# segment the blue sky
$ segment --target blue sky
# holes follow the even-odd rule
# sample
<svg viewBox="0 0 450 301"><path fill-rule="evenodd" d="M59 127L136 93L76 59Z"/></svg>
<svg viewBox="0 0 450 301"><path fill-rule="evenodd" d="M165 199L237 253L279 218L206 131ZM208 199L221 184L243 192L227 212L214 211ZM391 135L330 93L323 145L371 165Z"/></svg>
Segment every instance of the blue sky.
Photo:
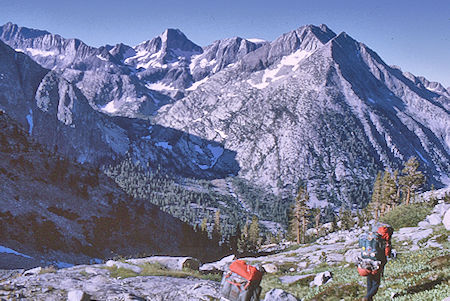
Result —
<svg viewBox="0 0 450 301"><path fill-rule="evenodd" d="M284 33L306 24L326 24L337 33L343 31L372 48L389 64L398 65L405 71L424 76L430 80L440 82L446 87L450 87L450 4L448 0L430 0L426 1L408 0L330 0L288 1L284 0L268 1L243 0L239 1L201 0L160 0L110 1L104 0L76 1L44 0L39 1L19 0L0 0L0 25L10 21L21 26L48 30L68 38L76 37L93 46L122 42L131 45L135 45L145 40L153 38L168 28L177 28L184 32L192 41L202 46L208 45L214 40L236 36L272 40Z"/></svg>

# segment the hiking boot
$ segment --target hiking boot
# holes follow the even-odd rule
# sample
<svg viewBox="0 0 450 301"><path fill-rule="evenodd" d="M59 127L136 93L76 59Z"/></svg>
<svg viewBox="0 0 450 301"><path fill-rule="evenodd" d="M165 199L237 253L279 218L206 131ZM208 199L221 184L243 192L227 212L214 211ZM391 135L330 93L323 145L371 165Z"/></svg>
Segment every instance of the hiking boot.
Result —
<svg viewBox="0 0 450 301"><path fill-rule="evenodd" d="M363 297L362 301L368 301L370 300L366 297Z"/></svg>

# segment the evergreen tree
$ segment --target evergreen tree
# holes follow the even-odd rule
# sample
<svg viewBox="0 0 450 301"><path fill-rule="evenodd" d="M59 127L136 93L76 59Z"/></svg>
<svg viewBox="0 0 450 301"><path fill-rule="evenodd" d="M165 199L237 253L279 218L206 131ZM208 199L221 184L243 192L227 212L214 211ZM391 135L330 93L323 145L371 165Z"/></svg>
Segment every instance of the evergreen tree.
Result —
<svg viewBox="0 0 450 301"><path fill-rule="evenodd" d="M237 223L235 231L233 235L232 234L229 240L230 242L230 247L233 253L236 253L238 250L238 243L241 236L241 227L239 223Z"/></svg>
<svg viewBox="0 0 450 301"><path fill-rule="evenodd" d="M321 208L319 207L317 207L313 209L312 212L314 219L314 223L316 231L316 236L318 237L320 233L319 232L321 216Z"/></svg>
<svg viewBox="0 0 450 301"><path fill-rule="evenodd" d="M306 187L300 186L299 190L296 197L295 202L292 213L291 226L291 230L295 237L297 243L305 243L305 237L307 225L307 217L309 210L307 203L309 199L309 195Z"/></svg>
<svg viewBox="0 0 450 301"><path fill-rule="evenodd" d="M219 209L215 212L213 229L212 233L212 237L214 241L219 242L221 239L221 230L220 213L220 209Z"/></svg>
<svg viewBox="0 0 450 301"><path fill-rule="evenodd" d="M341 222L341 229L346 230L351 229L354 225L354 221L350 210L342 206L339 213L339 217Z"/></svg>
<svg viewBox="0 0 450 301"><path fill-rule="evenodd" d="M418 170L419 166L419 163L416 157L411 157L405 164L402 170L402 175L399 179L399 182L405 194L406 194L405 199L405 203L408 205L410 202L411 198L417 190L423 186L425 182L425 178L421 171Z"/></svg>
<svg viewBox="0 0 450 301"><path fill-rule="evenodd" d="M394 176L386 169L384 172L382 183L381 201L380 216L382 216L392 208L395 204L395 202L397 198L397 193L398 189Z"/></svg>
<svg viewBox="0 0 450 301"><path fill-rule="evenodd" d="M373 216L375 220L378 220L379 216L379 211L381 206L382 200L382 173L379 171L377 174L375 182L374 181L372 196L370 204L368 205L369 209Z"/></svg>
<svg viewBox="0 0 450 301"><path fill-rule="evenodd" d="M257 251L259 248L261 244L260 234L259 223L258 218L254 215L251 223L248 230L248 249L251 251Z"/></svg>
<svg viewBox="0 0 450 301"><path fill-rule="evenodd" d="M331 219L331 227L330 232L334 232L336 231L338 227L337 222L336 214L333 213Z"/></svg>
<svg viewBox="0 0 450 301"><path fill-rule="evenodd" d="M202 220L200 228L203 233L207 233L207 219L205 216Z"/></svg>
<svg viewBox="0 0 450 301"><path fill-rule="evenodd" d="M240 238L238 240L238 251L242 253L248 252L248 225L247 221L244 225L243 229L242 229Z"/></svg>

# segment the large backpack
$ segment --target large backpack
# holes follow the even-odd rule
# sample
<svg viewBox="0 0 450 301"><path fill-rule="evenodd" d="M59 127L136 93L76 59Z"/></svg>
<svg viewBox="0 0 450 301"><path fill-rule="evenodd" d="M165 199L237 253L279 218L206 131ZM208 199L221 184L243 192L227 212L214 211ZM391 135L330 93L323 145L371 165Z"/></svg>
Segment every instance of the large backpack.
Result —
<svg viewBox="0 0 450 301"><path fill-rule="evenodd" d="M260 283L262 279L262 272L255 267L250 265L247 265L245 261L239 260L235 260L229 267L229 271L225 271L221 282L220 291L223 298L232 301L255 301L259 300L261 289Z"/></svg>
<svg viewBox="0 0 450 301"><path fill-rule="evenodd" d="M386 261L386 248L390 242L393 233L393 229L390 225L378 223L371 229L373 230L362 234L359 239L359 247L361 248L361 252L360 256L358 260L358 271L361 276L366 276L370 274L374 275L379 272Z"/></svg>

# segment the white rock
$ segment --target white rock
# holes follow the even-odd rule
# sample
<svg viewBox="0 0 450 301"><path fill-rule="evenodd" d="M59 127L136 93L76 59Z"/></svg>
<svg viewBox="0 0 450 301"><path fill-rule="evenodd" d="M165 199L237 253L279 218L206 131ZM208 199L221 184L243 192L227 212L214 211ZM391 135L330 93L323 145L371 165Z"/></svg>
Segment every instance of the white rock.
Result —
<svg viewBox="0 0 450 301"><path fill-rule="evenodd" d="M298 299L294 296L280 289L273 289L266 293L264 301L298 301Z"/></svg>
<svg viewBox="0 0 450 301"><path fill-rule="evenodd" d="M299 262L298 264L298 268L303 269L307 268L308 266L308 262Z"/></svg>
<svg viewBox="0 0 450 301"><path fill-rule="evenodd" d="M320 286L326 283L332 279L332 273L328 271L324 271L326 272L319 273L317 274L311 284L313 286Z"/></svg>
<svg viewBox="0 0 450 301"><path fill-rule="evenodd" d="M232 262L236 259L235 255L231 255L221 259L220 261L211 263L207 263L203 265L199 268L202 271L212 271L216 270L220 271L224 271L227 267Z"/></svg>
<svg viewBox="0 0 450 301"><path fill-rule="evenodd" d="M91 300L90 295L89 295L84 292L80 290L74 290L68 292L68 301L87 301Z"/></svg>
<svg viewBox="0 0 450 301"><path fill-rule="evenodd" d="M443 223L446 229L450 231L450 209L448 209L445 214L443 219Z"/></svg>
<svg viewBox="0 0 450 301"><path fill-rule="evenodd" d="M437 214L441 217L450 209L450 204L442 203L437 205L436 205L433 211L433 212Z"/></svg>
<svg viewBox="0 0 450 301"><path fill-rule="evenodd" d="M429 222L425 220L426 221L422 221L418 223L418 226L421 228L427 228L431 226Z"/></svg>
<svg viewBox="0 0 450 301"><path fill-rule="evenodd" d="M437 248L442 249L443 247L442 245L437 242L433 241L428 241L426 247L427 248Z"/></svg>
<svg viewBox="0 0 450 301"><path fill-rule="evenodd" d="M262 265L263 269L264 267L265 272L270 274L275 273L279 272L278 271L278 267L275 264L269 263L267 264Z"/></svg>
<svg viewBox="0 0 450 301"><path fill-rule="evenodd" d="M399 234L410 234L417 231L418 229L418 227L403 227L405 228L400 228L398 235Z"/></svg>
<svg viewBox="0 0 450 301"><path fill-rule="evenodd" d="M439 225L442 221L442 220L439 214L432 214L426 217L428 218L426 220L432 225Z"/></svg>
<svg viewBox="0 0 450 301"><path fill-rule="evenodd" d="M23 275L24 276L28 276L37 275L41 272L42 268L43 267L38 267L31 269L24 272Z"/></svg>
<svg viewBox="0 0 450 301"><path fill-rule="evenodd" d="M327 262L331 262L329 263L336 262L340 262L344 261L344 255L337 253L329 253L331 254L327 254Z"/></svg>
<svg viewBox="0 0 450 301"><path fill-rule="evenodd" d="M85 270L86 273L90 274L94 274L94 275L98 274L99 270L99 269L91 267L86 267Z"/></svg>
<svg viewBox="0 0 450 301"><path fill-rule="evenodd" d="M280 282L283 284L289 285L297 282L301 280L306 278L315 277L315 275L313 274L306 274L308 275L303 275L285 276L279 277Z"/></svg>
<svg viewBox="0 0 450 301"><path fill-rule="evenodd" d="M130 270L138 274L139 274L142 272L142 268L139 267L135 265L121 262L110 260L106 262L106 266L111 267L116 266L117 268L121 268Z"/></svg>
<svg viewBox="0 0 450 301"><path fill-rule="evenodd" d="M344 257L346 262L356 263L358 259L358 257L361 251L360 249L349 249L344 255Z"/></svg>

